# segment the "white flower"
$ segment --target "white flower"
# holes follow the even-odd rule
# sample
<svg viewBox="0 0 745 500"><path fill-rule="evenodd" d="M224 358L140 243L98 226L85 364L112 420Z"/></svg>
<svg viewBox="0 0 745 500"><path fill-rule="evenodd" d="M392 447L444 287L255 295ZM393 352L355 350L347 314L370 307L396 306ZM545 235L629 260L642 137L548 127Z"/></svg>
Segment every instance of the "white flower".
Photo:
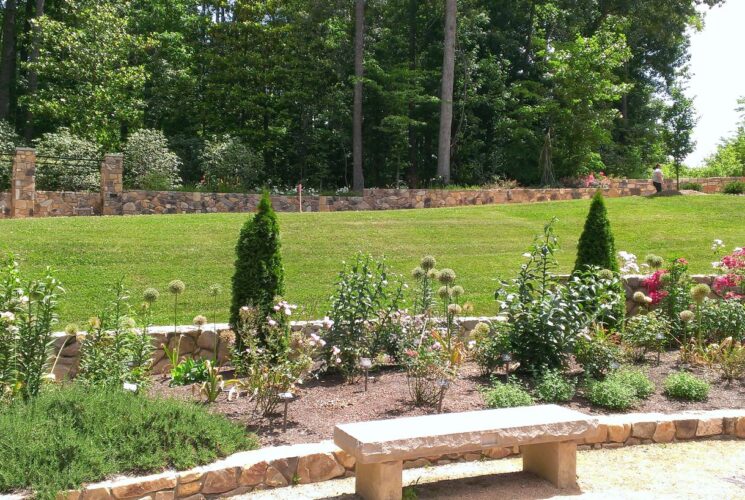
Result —
<svg viewBox="0 0 745 500"><path fill-rule="evenodd" d="M135 384L126 382L124 383L123 384L123 389L126 391L135 392L139 389L138 388L137 384Z"/></svg>
<svg viewBox="0 0 745 500"><path fill-rule="evenodd" d="M333 346L332 349L332 354L333 356L337 356L339 355L341 351L337 346Z"/></svg>
<svg viewBox="0 0 745 500"><path fill-rule="evenodd" d="M342 360L340 359L342 358L336 357L334 361L335 361L336 364L341 364Z"/></svg>
<svg viewBox="0 0 745 500"><path fill-rule="evenodd" d="M55 382L56 380L56 375L53 373L48 373L44 375L43 374L42 379L45 380L52 382Z"/></svg>
<svg viewBox="0 0 745 500"><path fill-rule="evenodd" d="M276 320L270 318L268 321L269 326L271 327L275 327L277 325L277 321L274 321Z"/></svg>
<svg viewBox="0 0 745 500"><path fill-rule="evenodd" d="M476 345L476 341L474 340L470 340L468 343L468 345L469 349L473 349Z"/></svg>
<svg viewBox="0 0 745 500"><path fill-rule="evenodd" d="M711 263L712 268L717 269L721 267L722 265L722 263L718 261Z"/></svg>
<svg viewBox="0 0 745 500"><path fill-rule="evenodd" d="M525 252L527 253L523 253L522 255L524 258L528 258L532 257L532 254L529 252Z"/></svg>
<svg viewBox="0 0 745 500"><path fill-rule="evenodd" d="M332 320L327 316L323 318L322 323L324 328L328 330L332 328L334 324L334 321Z"/></svg>
<svg viewBox="0 0 745 500"><path fill-rule="evenodd" d="M8 311L0 313L0 320L4 320L8 322L11 322L15 320L15 316L12 312Z"/></svg>
<svg viewBox="0 0 745 500"><path fill-rule="evenodd" d="M25 296L21 296L19 300L22 304L25 304L29 302L29 297L24 295Z"/></svg>
<svg viewBox="0 0 745 500"><path fill-rule="evenodd" d="M237 399L237 391L235 386L232 386L228 392L228 395L227 399L228 401L232 401L234 398Z"/></svg>
<svg viewBox="0 0 745 500"><path fill-rule="evenodd" d="M288 307L287 306L284 310L284 314L287 316L290 316L292 313L291 309Z"/></svg>
<svg viewBox="0 0 745 500"><path fill-rule="evenodd" d="M280 309L280 305L275 305L273 308L275 312L278 312Z"/></svg>

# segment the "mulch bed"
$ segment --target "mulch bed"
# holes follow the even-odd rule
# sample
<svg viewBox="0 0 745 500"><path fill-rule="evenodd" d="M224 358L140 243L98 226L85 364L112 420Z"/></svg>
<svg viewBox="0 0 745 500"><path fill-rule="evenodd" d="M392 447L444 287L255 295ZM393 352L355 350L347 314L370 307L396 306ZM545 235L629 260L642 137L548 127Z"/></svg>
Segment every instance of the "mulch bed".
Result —
<svg viewBox="0 0 745 500"><path fill-rule="evenodd" d="M209 408L236 421L245 423L248 429L257 433L263 446L316 442L333 438L333 427L338 423L385 419L435 413L437 409L417 407L410 402L406 373L395 367L386 367L374 372L366 393L362 382L350 385L337 375L325 375L300 387L298 398L289 405L286 433L282 431L282 412L269 419L256 419L253 414L253 403L246 398L227 402L227 394L223 394ZM657 388L654 394L630 411L672 413L687 410L707 410L745 407L745 384L737 382L728 385L720 379L718 374L703 367L692 367L691 371L698 376L703 376L713 384L706 402L686 402L671 400L663 395L663 383L668 374L679 370L677 352L663 353L659 366L652 358L642 367ZM485 409L479 388L489 383L489 379L481 377L476 364L468 363L462 369L458 381L450 387L444 401L443 412L459 412ZM168 379L155 376L150 395L198 401L198 391L191 387L168 387ZM580 392L566 406L591 414L612 413L591 406ZM229 371L224 378L233 378Z"/></svg>

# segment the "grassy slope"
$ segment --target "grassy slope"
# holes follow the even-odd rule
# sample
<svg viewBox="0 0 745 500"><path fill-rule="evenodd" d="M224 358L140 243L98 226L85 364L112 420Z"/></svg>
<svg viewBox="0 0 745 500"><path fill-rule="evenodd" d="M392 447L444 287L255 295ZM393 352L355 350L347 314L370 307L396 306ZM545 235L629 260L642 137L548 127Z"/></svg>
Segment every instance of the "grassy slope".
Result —
<svg viewBox="0 0 745 500"><path fill-rule="evenodd" d="M590 201L579 201L424 210L342 213L280 214L284 260L287 273L287 298L305 307L304 316L315 316L324 312L341 261L359 250L387 256L394 269L407 275L423 254L435 254L441 267L453 267L480 315L494 312L492 297L496 277L512 277L521 260L521 254L544 223L554 216L559 218L557 229L563 246L559 258L564 271L572 267L577 242ZM20 255L24 272L37 274L48 264L57 270L69 293L63 300L62 322L84 321L101 306L110 283L123 276L137 298L146 286L156 286L163 292L170 279L179 278L187 282L179 322L184 323L199 312L212 316L206 289L214 282L226 287L219 306L218 320L226 319L235 239L248 214L193 215L0 220L0 252L12 251ZM729 247L745 245L745 197L699 196L651 199L639 197L607 200L618 249L636 253L641 258L648 252L689 258L694 272L708 272L712 258L710 247L713 238L722 238ZM164 293L156 311L160 324L173 321Z"/></svg>

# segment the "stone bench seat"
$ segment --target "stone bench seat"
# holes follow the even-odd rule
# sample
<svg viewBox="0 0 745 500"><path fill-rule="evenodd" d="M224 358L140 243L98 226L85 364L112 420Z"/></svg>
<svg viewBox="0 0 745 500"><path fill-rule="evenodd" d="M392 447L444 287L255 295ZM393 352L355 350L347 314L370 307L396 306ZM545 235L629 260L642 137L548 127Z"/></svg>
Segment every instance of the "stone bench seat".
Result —
<svg viewBox="0 0 745 500"><path fill-rule="evenodd" d="M366 500L393 500L402 498L402 461L444 454L473 452L494 448L519 446L523 457L523 469L547 479L560 489L576 486L576 442L596 431L598 424L597 420L582 413L555 405L536 406L434 415L336 425L334 433L334 444L356 458L356 493Z"/></svg>

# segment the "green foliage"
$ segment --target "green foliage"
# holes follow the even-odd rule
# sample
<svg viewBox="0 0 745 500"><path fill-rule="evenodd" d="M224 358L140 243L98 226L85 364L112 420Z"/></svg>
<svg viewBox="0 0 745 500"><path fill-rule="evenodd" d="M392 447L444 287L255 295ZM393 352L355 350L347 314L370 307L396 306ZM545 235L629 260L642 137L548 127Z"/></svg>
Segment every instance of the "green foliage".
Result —
<svg viewBox="0 0 745 500"><path fill-rule="evenodd" d="M137 128L143 124L144 101L143 96L147 76L144 66L141 62L145 47L144 38L131 33L129 29L128 5L119 1L102 3L92 0L76 0L62 3L54 14L38 19L41 51L37 60L28 64L28 69L36 71L42 83L35 95L24 96L22 101L37 116L53 126L69 126L73 134L95 140L109 151L115 150L122 143L122 128Z"/></svg>
<svg viewBox="0 0 745 500"><path fill-rule="evenodd" d="M0 402L18 397L26 401L36 396L40 391L45 375L49 373L50 348L53 341L52 332L58 321L57 310L59 294L65 293L59 282L48 268L43 278L36 280L26 281L21 277L17 260L11 255L0 263Z"/></svg>
<svg viewBox="0 0 745 500"><path fill-rule="evenodd" d="M146 129L142 129L130 135L124 146L124 183L130 188L152 190L168 190L178 187L181 182L179 175L180 160L176 154L170 151L167 139L161 131Z"/></svg>
<svg viewBox="0 0 745 500"><path fill-rule="evenodd" d="M233 353L233 365L241 379L225 381L226 384L234 384L239 388L247 390L255 402L257 415L268 416L274 413L280 403L279 395L283 393L294 393L297 384L302 383L312 372L314 365L314 357L325 343L316 333L308 337L303 332L291 332L289 316L295 307L281 300L266 317L259 308L243 306L240 311L240 320L236 333L236 347Z"/></svg>
<svg viewBox="0 0 745 500"><path fill-rule="evenodd" d="M582 336L578 339L575 350L575 359L581 365L588 376L594 378L602 378L620 364L622 353L620 347L613 342L609 333L601 329L597 329L590 335Z"/></svg>
<svg viewBox="0 0 745 500"><path fill-rule="evenodd" d="M477 324L471 332L472 340L475 343L471 349L471 356L479 367L483 376L491 374L498 368L504 366L506 358L502 356L511 356L511 348L509 334L509 329L502 323L491 324L482 322Z"/></svg>
<svg viewBox="0 0 745 500"><path fill-rule="evenodd" d="M74 135L66 128L61 128L53 133L46 133L33 142L38 156L58 157L63 159L39 158L36 173L36 186L38 190L59 191L97 191L100 187L100 161L102 157L101 149L96 143ZM92 161L75 161L74 159L94 160Z"/></svg>
<svg viewBox="0 0 745 500"><path fill-rule="evenodd" d="M228 189L241 191L254 189L258 187L263 175L263 159L238 139L229 135L225 135L206 142L201 157L205 185L207 189L223 190Z"/></svg>
<svg viewBox="0 0 745 500"><path fill-rule="evenodd" d="M655 311L647 314L640 314L633 317L628 320L625 328L621 333L622 340L624 344L629 350L632 357L635 361L642 361L648 352L660 352L669 339L670 333L670 325L664 316L658 315Z"/></svg>
<svg viewBox="0 0 745 500"><path fill-rule="evenodd" d="M239 312L242 307L247 306L257 307L266 317L276 298L284 293L284 271L281 260L279 225L268 194L265 192L260 200L256 214L242 226L236 248L235 271L232 280L232 299L230 313L230 324L236 327L240 322Z"/></svg>
<svg viewBox="0 0 745 500"><path fill-rule="evenodd" d="M482 394L487 407L492 408L506 408L524 406L530 406L534 404L534 399L524 387L521 383L514 379L506 383L494 379L491 386L482 389Z"/></svg>
<svg viewBox="0 0 745 500"><path fill-rule="evenodd" d="M195 383L205 382L209 377L206 360L196 360L190 357L187 357L170 370L171 380L170 385L177 386L189 385Z"/></svg>
<svg viewBox="0 0 745 500"><path fill-rule="evenodd" d="M504 282L495 294L500 307L500 312L508 317L510 341L514 354L522 369L535 373L546 368L562 368L566 366L569 354L573 352L582 332L588 330L594 325L613 317L612 313L622 299L617 286L617 278L613 276L607 277L593 269L574 275L566 285L562 284L553 273L557 265L555 254L558 248L558 240L553 232L553 221L544 227L543 235L536 238L517 277L511 284Z"/></svg>
<svg viewBox="0 0 745 500"><path fill-rule="evenodd" d="M100 313L89 320L88 332L82 343L80 353L80 368L77 378L82 384L98 387L107 390L120 390L125 383L135 385L138 390L148 384L152 350L151 341L146 331L150 323L150 315L146 314L142 330L138 332L129 302L129 292L125 289L122 279L112 286L113 299Z"/></svg>
<svg viewBox="0 0 745 500"><path fill-rule="evenodd" d="M713 344L707 347L705 353L705 360L719 369L723 379L729 382L745 377L745 347L741 342L735 341L732 337L728 337L719 344Z"/></svg>
<svg viewBox="0 0 745 500"><path fill-rule="evenodd" d="M728 194L738 195L745 194L745 182L739 181L732 181L724 186L723 193Z"/></svg>
<svg viewBox="0 0 745 500"><path fill-rule="evenodd" d="M12 125L5 120L0 120L0 154L9 155L13 155L16 147L21 146L22 142L20 137L16 133ZM4 191L10 188L12 172L12 160L9 158L0 161L0 191Z"/></svg>
<svg viewBox="0 0 745 500"><path fill-rule="evenodd" d="M561 371L555 370L547 370L541 375L536 384L535 388L535 392L539 399L548 403L563 402L570 401L574 396L576 388L574 383L566 378Z"/></svg>
<svg viewBox="0 0 745 500"><path fill-rule="evenodd" d="M666 395L672 398L687 401L703 401L707 399L710 387L709 383L686 372L678 372L670 375L665 379L664 386L664 390Z"/></svg>
<svg viewBox="0 0 745 500"><path fill-rule="evenodd" d="M327 350L329 365L337 368L348 378L354 378L359 371L359 357L375 358L380 354L385 353L396 355L399 347L392 342L391 333L395 327L393 321L403 301L403 284L398 276L390 272L384 260L377 260L370 255L358 253L350 264L344 263L344 267L338 276L329 316L333 323L327 338Z"/></svg>
<svg viewBox="0 0 745 500"><path fill-rule="evenodd" d="M692 182L684 182L680 183L680 189L683 190L690 190L694 191L703 192L703 187L700 183Z"/></svg>
<svg viewBox="0 0 745 500"><path fill-rule="evenodd" d="M626 386L633 388L636 398L641 399L647 399L655 392L655 386L641 370L628 368L623 368L611 374L610 378Z"/></svg>
<svg viewBox="0 0 745 500"><path fill-rule="evenodd" d="M575 265L575 271L582 270L589 266L596 266L602 269L607 269L615 272L619 271L616 255L614 238L612 233L602 192L598 190L593 198L583 231L579 240Z"/></svg>
<svg viewBox="0 0 745 500"><path fill-rule="evenodd" d="M700 328L705 334L708 340L714 342L720 342L729 337L733 337L736 340L745 341L745 304L737 300L706 300L700 308L697 320L700 324Z"/></svg>
<svg viewBox="0 0 745 500"><path fill-rule="evenodd" d="M73 385L43 392L29 404L15 403L0 410L0 433L3 437L3 444L0 448L0 494L28 488L33 490L38 498L53 499L58 491L77 488L84 482L97 482L114 475L155 473L167 469L183 470L208 463L238 451L256 448L258 444L255 438L245 433L243 426L232 423L224 417L211 414L197 405L168 399L153 400L116 389L103 391Z"/></svg>
<svg viewBox="0 0 745 500"><path fill-rule="evenodd" d="M602 381L592 381L589 383L585 394L588 400L594 405L611 410L620 411L624 411L633 407L637 401L635 388L618 379L609 377Z"/></svg>

